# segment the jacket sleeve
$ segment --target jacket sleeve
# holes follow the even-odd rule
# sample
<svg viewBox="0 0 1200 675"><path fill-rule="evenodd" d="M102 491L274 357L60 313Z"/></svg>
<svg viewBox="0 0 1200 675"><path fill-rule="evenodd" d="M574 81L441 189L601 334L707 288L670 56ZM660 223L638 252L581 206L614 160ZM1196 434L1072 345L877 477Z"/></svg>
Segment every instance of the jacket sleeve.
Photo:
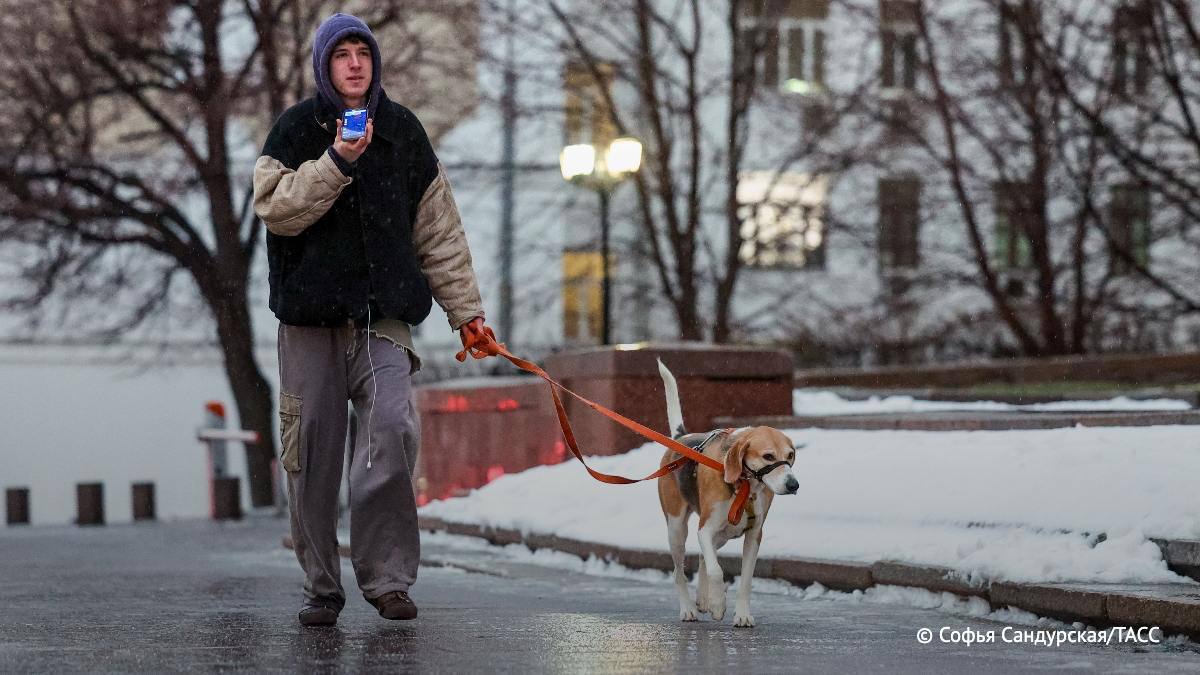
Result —
<svg viewBox="0 0 1200 675"><path fill-rule="evenodd" d="M483 306L463 225L443 166L438 161L436 176L426 189L419 203L413 230L414 243L422 271L429 283L435 300L447 315L451 328L456 330L473 318L484 316Z"/></svg>
<svg viewBox="0 0 1200 675"><path fill-rule="evenodd" d="M284 236L297 236L324 215L352 179L341 172L327 151L317 159L306 161L293 170L268 153L259 157L254 168L254 210L271 233Z"/></svg>

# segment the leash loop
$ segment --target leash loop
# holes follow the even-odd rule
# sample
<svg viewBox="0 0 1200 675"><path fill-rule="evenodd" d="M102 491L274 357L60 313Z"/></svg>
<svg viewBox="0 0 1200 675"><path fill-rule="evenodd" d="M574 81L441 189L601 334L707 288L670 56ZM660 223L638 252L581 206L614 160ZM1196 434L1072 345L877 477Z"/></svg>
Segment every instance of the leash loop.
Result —
<svg viewBox="0 0 1200 675"><path fill-rule="evenodd" d="M463 349L456 354L456 360L463 363L468 356L478 360L493 356L500 356L508 360L516 366L541 378L551 385L551 394L566 443L572 452L593 478L604 483L615 484L630 484L659 478L680 468L689 461L695 461L719 472L725 471L722 463L654 430L627 418L570 390L549 376L544 369L532 362L513 355L504 344L497 342L491 328L485 326L482 331L463 330ZM594 410L640 435L680 454L680 458L660 467L657 471L643 478L635 479L599 472L588 466L574 436L566 411L559 394L560 389ZM741 520L750 492L750 481L744 476L738 479L733 500L728 515L728 521L735 525Z"/></svg>

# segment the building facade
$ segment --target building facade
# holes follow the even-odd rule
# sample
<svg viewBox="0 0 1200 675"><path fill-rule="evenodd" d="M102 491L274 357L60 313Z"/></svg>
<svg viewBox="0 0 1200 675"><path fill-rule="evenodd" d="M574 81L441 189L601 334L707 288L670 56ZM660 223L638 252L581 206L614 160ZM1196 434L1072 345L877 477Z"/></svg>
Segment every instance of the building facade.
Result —
<svg viewBox="0 0 1200 675"><path fill-rule="evenodd" d="M646 146L640 186L632 178L612 191L612 304L615 342L678 338L681 316L665 288L695 296L702 337L713 337L719 317L720 281L729 275L729 247L737 248L737 282L730 300L727 340L779 343L796 349L802 362L852 364L912 362L992 355L1182 349L1197 345L1191 239L1195 226L1186 203L1158 173L1129 160L1130 148L1181 174L1197 168L1197 152L1174 138L1169 118L1189 102L1166 94L1169 64L1153 45L1170 36L1169 18L1147 3L1064 3L973 0L919 4L902 0L797 0L746 2L671 15L673 3L579 3L551 12L518 2L512 13L492 12L491 67L480 68L484 99L504 101L505 69L514 73L517 128L513 340L531 347L595 343L599 335L602 278L597 198L556 176L552 168L562 146L634 135ZM502 155L498 106L447 135L440 152L462 164ZM489 224L500 221L486 186L498 185L499 165L455 181L483 249L502 238ZM496 282L502 255L482 252L484 279ZM687 291L677 273L685 263L695 268ZM692 241L673 249L672 236Z"/></svg>

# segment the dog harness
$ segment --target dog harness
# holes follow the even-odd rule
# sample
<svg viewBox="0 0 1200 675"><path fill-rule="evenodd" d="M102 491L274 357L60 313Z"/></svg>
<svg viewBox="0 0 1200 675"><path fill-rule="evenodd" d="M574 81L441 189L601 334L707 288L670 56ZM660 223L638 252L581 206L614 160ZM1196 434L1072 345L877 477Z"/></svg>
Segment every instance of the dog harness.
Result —
<svg viewBox="0 0 1200 675"><path fill-rule="evenodd" d="M689 460L683 467L675 472L675 479L682 495L693 511L700 512L697 473L699 465L693 460ZM697 436L692 434L677 437L676 440L700 452L715 438L731 431L726 429L718 429L705 436L700 442L693 445L693 441L688 439L688 436Z"/></svg>

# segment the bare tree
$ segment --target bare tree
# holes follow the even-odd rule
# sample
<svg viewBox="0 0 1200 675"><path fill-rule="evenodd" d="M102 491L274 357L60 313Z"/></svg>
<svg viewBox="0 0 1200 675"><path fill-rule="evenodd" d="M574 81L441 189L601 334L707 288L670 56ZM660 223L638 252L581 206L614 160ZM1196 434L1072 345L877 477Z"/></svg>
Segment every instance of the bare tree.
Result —
<svg viewBox="0 0 1200 675"><path fill-rule="evenodd" d="M1047 81L1086 127L1102 152L1123 170L1129 179L1160 199L1159 216L1171 216L1177 227L1166 228L1170 236L1179 236L1193 251L1200 242L1194 224L1200 221L1200 74L1194 66L1200 59L1200 23L1194 3L1172 0L1160 2L1136 1L1117 5L1113 12L1096 15L1077 8L1063 15L1084 42L1105 48L1105 58L1087 58L1095 52L1062 53L1042 44L1040 65L1048 74ZM1178 264L1175 270L1155 270L1132 251L1126 242L1113 237L1110 228L1101 228L1113 251L1128 267L1171 298L1178 312L1200 311L1200 297L1190 282L1197 270L1195 266Z"/></svg>
<svg viewBox="0 0 1200 675"><path fill-rule="evenodd" d="M1189 120L1196 119L1194 9L1187 3L1125 2L1102 6L1032 0L963 0L951 3L845 0L834 3L843 26L853 27L834 47L843 78L831 93L846 128L821 139L807 161L858 186L850 209L844 201L831 217L842 247L853 244L880 257L880 291L850 299L806 296L803 304L788 303L784 290L776 296L779 318L767 332L812 348L851 362L839 341L853 340L883 361L921 360L937 354L1062 354L1116 348L1153 348L1168 345L1168 331L1195 309L1197 267L1184 252L1194 247L1198 152ZM888 192L904 181L920 185L920 199L911 199L911 221L896 223L884 217L897 200ZM886 260L896 225L912 226L911 251L899 265ZM857 206L878 180L877 215ZM947 294L973 290L970 301L937 309ZM823 329L801 328L806 313L828 318ZM858 54L865 67L853 74L849 54ZM1147 251L1157 245L1168 254L1151 262ZM1151 210L1142 191L1157 197ZM925 240L917 247L918 224ZM941 318L913 321L940 312Z"/></svg>
<svg viewBox="0 0 1200 675"><path fill-rule="evenodd" d="M753 58L734 58L741 40L738 22L750 3L735 0L719 11L701 0L690 0L669 6L649 0L613 0L570 7L556 0L546 0L546 7L563 35L567 57L586 66L605 97L605 106L619 134L638 134L644 146L643 170L634 177L644 253L657 275L661 295L673 308L681 339L703 339L708 331L717 343L730 340L733 323L731 305L743 261L739 255L743 235L735 190L747 137L747 117L753 92ZM713 99L727 102L719 130L703 107ZM633 96L617 96L608 87L605 66L613 66L616 79L631 91ZM722 240L717 248L707 243L715 230ZM706 288L711 290L711 310L703 309ZM714 73L709 66L714 62L724 65ZM711 192L721 195L714 204Z"/></svg>
<svg viewBox="0 0 1200 675"><path fill-rule="evenodd" d="M10 57L0 64L0 98L9 112L0 123L0 234L22 287L2 306L25 314L34 330L83 331L112 339L148 327L194 296L209 313L243 427L258 432L262 441L247 448L252 502L255 507L272 504L273 397L253 353L254 339L247 297L262 230L251 208L250 170L259 142L276 116L311 90L311 35L318 22L338 7L329 2L116 0L45 4L21 0L4 3L0 23L10 38ZM428 12L415 12L399 1L372 3L363 16L374 29L400 32L392 67L417 83L421 66L438 65L432 49L425 50ZM472 9L465 3L447 3L437 8L456 22ZM47 307L71 310L48 321ZM459 34L470 51L470 22Z"/></svg>
<svg viewBox="0 0 1200 675"><path fill-rule="evenodd" d="M913 94L915 116L890 121L902 128L906 137L925 149L948 183L974 259L978 285L988 294L998 316L1027 356L1084 352L1094 322L1103 319L1103 310L1119 302L1115 288L1122 269L1099 256L1109 250L1128 262L1136 259L1130 244L1113 236L1102 189L1113 181L1113 164L1106 143L1069 97L1085 95L1061 86L1065 71L1074 73L1081 58L1095 58L1098 46L1080 28L1076 14L1036 0L981 0L957 11L919 1L911 5L920 51L920 67L929 95ZM1088 104L1106 116L1113 99L1092 86ZM988 246L988 215L1006 224L992 245Z"/></svg>

